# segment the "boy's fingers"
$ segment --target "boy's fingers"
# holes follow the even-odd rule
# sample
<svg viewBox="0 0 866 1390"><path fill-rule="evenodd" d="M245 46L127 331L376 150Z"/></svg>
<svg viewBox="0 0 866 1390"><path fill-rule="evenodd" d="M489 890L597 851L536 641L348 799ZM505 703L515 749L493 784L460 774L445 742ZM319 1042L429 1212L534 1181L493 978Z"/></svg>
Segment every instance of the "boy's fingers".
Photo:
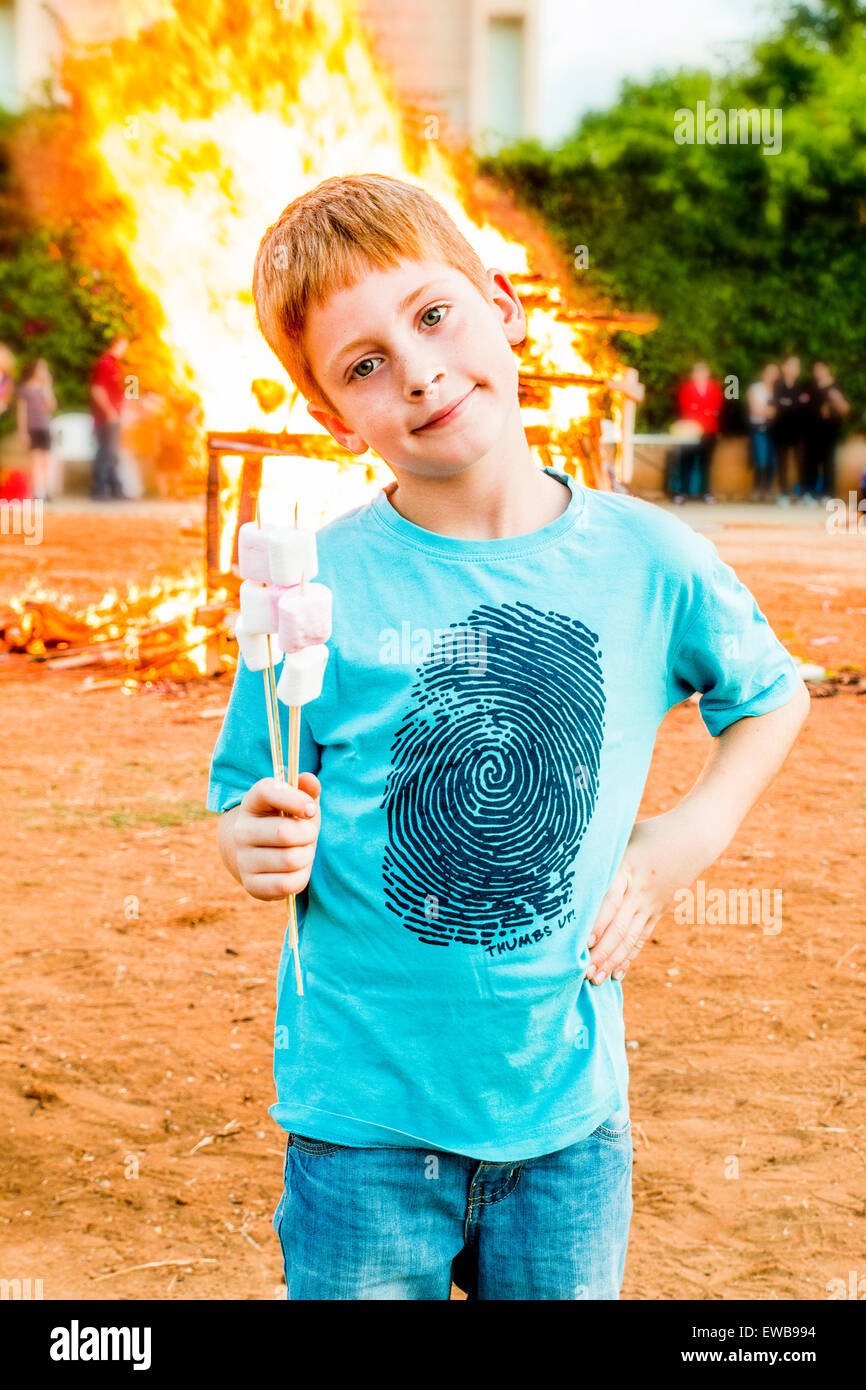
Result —
<svg viewBox="0 0 866 1390"><path fill-rule="evenodd" d="M589 969L592 973L592 982L598 984L612 975L635 956L640 949L646 934L648 919L645 915L636 915L627 925L619 939L611 945L604 960L591 963Z"/></svg>
<svg viewBox="0 0 866 1390"><path fill-rule="evenodd" d="M286 898L291 894L301 891L301 874L288 872L280 874L267 874L257 875L244 885L251 896L264 900L271 901ZM307 878L305 869L303 877Z"/></svg>
<svg viewBox="0 0 866 1390"><path fill-rule="evenodd" d="M241 804L246 813L255 816L271 816L276 812L284 811L291 815L304 816L310 807L313 815L318 810L316 801L302 787L294 788L273 778L265 778L254 784L246 794ZM303 774L307 777L313 774Z"/></svg>
<svg viewBox="0 0 866 1390"><path fill-rule="evenodd" d="M620 937L609 927L590 952L590 959L587 970L596 972L607 968L607 963L619 944Z"/></svg>
<svg viewBox="0 0 866 1390"><path fill-rule="evenodd" d="M602 932L596 936L595 942L591 949L591 962L597 969L606 963L621 941L633 911L633 905L622 904Z"/></svg>
<svg viewBox="0 0 866 1390"><path fill-rule="evenodd" d="M299 776L298 782L299 788L315 798L319 797L321 793L321 784L317 776L311 772L302 772Z"/></svg>
<svg viewBox="0 0 866 1390"><path fill-rule="evenodd" d="M318 836L319 823L316 818L272 815L251 816L248 822L239 828L239 839L253 847L278 848L312 844Z"/></svg>
<svg viewBox="0 0 866 1390"><path fill-rule="evenodd" d="M312 863L313 855L309 846L296 846L282 849L257 849L249 851L245 857L243 866L246 876L251 879L266 876L294 873L309 867Z"/></svg>
<svg viewBox="0 0 866 1390"><path fill-rule="evenodd" d="M621 905L627 888L628 878L624 870L620 868L617 872L603 900L587 943L589 947L598 942L616 915L617 911Z"/></svg>

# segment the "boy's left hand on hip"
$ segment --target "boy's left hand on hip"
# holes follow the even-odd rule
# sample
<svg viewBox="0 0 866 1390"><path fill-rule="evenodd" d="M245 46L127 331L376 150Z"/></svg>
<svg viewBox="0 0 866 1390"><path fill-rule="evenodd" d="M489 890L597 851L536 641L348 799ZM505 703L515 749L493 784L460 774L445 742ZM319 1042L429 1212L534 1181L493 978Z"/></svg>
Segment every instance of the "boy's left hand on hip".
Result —
<svg viewBox="0 0 866 1390"><path fill-rule="evenodd" d="M665 814L635 824L621 862L605 896L587 942L591 957L584 975L597 986L610 977L621 980L678 889L687 888L715 857L712 847L703 844L701 831L695 834L694 816L689 828L678 807Z"/></svg>

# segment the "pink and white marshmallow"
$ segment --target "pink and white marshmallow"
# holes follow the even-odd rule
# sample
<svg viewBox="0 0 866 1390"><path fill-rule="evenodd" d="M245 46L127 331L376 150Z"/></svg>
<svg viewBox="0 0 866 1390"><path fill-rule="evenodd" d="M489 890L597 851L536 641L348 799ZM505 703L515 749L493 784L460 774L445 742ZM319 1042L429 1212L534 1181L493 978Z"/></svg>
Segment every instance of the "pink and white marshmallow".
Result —
<svg viewBox="0 0 866 1390"><path fill-rule="evenodd" d="M251 672L265 671L269 665L268 638L265 633L249 631L242 616L235 625L235 634L244 663ZM270 642L270 658L276 665L282 656L278 637L272 636Z"/></svg>
<svg viewBox="0 0 866 1390"><path fill-rule="evenodd" d="M324 672L330 651L326 645L316 644L286 654L277 687L278 698L290 707L303 705L318 698L322 690Z"/></svg>
<svg viewBox="0 0 866 1390"><path fill-rule="evenodd" d="M268 533L271 528L260 527L254 522L248 522L241 526L238 533L238 566L241 577L246 580L269 583L271 579L269 564Z"/></svg>
<svg viewBox="0 0 866 1390"><path fill-rule="evenodd" d="M271 582L286 587L299 584L303 576L306 581L312 580L318 572L315 532L306 528L280 525L268 527L268 557Z"/></svg>
<svg viewBox="0 0 866 1390"><path fill-rule="evenodd" d="M282 649L288 654L309 646L324 643L332 635L332 591L322 583L305 583L303 591L299 585L282 590L278 602L278 630Z"/></svg>
<svg viewBox="0 0 866 1390"><path fill-rule="evenodd" d="M276 585L264 585L253 580L245 580L240 587L240 609L245 629L251 633L277 633L279 624L278 605L281 598L287 591L284 587Z"/></svg>

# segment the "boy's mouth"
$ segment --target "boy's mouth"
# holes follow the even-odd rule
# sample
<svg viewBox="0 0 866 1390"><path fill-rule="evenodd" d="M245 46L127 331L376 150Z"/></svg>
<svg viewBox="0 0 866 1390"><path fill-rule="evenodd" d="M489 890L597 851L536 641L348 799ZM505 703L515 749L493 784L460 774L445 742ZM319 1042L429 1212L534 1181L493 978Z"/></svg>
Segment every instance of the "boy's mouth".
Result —
<svg viewBox="0 0 866 1390"><path fill-rule="evenodd" d="M424 424L415 428L410 432L417 433L424 432L445 426L462 413L465 404L475 389L474 385L461 397L453 401L432 414Z"/></svg>

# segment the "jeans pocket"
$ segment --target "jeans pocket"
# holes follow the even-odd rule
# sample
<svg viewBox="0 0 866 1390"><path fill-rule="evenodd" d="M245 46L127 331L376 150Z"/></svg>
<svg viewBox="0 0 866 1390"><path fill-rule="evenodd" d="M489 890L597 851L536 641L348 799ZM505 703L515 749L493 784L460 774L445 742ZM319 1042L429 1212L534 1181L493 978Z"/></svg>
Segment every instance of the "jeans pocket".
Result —
<svg viewBox="0 0 866 1390"><path fill-rule="evenodd" d="M599 1125L593 1133L592 1137L613 1142L627 1136L631 1127L630 1113L628 1103L626 1102L613 1111L603 1123Z"/></svg>
<svg viewBox="0 0 866 1390"><path fill-rule="evenodd" d="M297 1148L306 1153L323 1156L345 1149L351 1146L316 1139L311 1137L294 1133L289 1133L289 1145Z"/></svg>

